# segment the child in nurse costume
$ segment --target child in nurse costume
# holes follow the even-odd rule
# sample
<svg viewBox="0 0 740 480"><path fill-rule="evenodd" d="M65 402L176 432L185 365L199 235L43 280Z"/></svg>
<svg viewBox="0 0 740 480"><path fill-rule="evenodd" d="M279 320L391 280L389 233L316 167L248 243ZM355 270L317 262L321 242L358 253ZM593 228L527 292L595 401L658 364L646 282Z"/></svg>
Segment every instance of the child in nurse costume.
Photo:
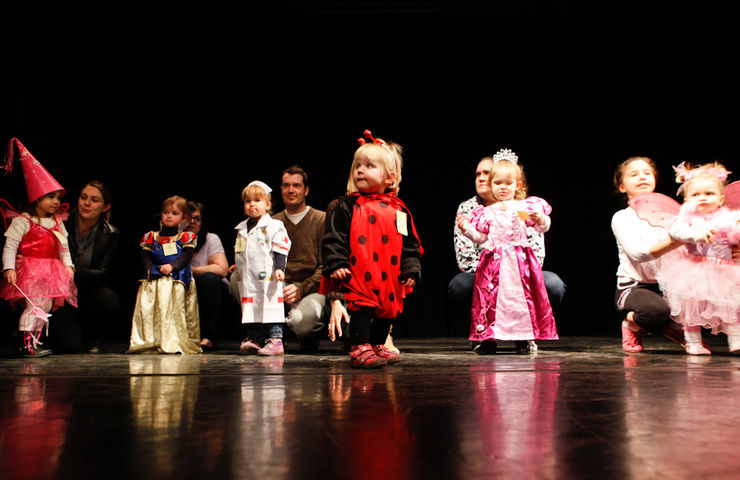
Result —
<svg viewBox="0 0 740 480"><path fill-rule="evenodd" d="M284 272L291 243L283 223L270 217L269 212L271 205L271 188L261 181L252 181L242 192L245 214L249 217L236 226L237 234L234 248L236 276L242 313L242 322L245 326L246 335L240 346L240 354L281 355L285 352L282 341L285 319L283 293Z"/></svg>

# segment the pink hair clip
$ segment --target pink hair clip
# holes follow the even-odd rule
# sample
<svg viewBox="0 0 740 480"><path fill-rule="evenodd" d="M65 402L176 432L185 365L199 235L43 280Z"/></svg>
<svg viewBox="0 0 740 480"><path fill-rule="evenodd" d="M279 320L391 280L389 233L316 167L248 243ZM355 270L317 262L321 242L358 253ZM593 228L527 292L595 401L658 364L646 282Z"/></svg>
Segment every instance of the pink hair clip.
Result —
<svg viewBox="0 0 740 480"><path fill-rule="evenodd" d="M676 182L682 184L677 191L677 195L681 194L686 184L689 181L699 175L707 175L715 177L722 182L726 181L728 176L731 172L722 167L695 167L693 168L685 162L681 162L678 166L673 166L673 168L676 173Z"/></svg>

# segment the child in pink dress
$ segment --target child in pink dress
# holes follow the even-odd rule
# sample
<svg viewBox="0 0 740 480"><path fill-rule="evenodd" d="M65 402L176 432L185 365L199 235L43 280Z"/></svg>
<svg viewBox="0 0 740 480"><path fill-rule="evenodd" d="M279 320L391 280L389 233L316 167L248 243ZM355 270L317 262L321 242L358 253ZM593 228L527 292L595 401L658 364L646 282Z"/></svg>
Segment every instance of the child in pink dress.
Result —
<svg viewBox="0 0 740 480"><path fill-rule="evenodd" d="M714 333L722 332L727 335L730 353L740 356L740 267L732 262L732 249L740 239L740 210L734 210L725 206L725 180L729 172L721 165L716 163L687 168L683 163L676 168L678 181L684 182L678 193L684 193L684 202L668 230L672 238L686 243L663 261L657 277L673 316L684 326L687 354L706 355L712 352L701 343L701 327L709 329Z"/></svg>
<svg viewBox="0 0 740 480"><path fill-rule="evenodd" d="M41 357L51 354L50 349L42 348L39 339L44 326L48 324L49 312L63 305L65 301L77 307L77 291L73 281L74 270L67 242L67 233L63 224L67 205L61 205L60 200L65 190L15 137L9 144L6 169L12 169L13 145L17 144L26 183L29 205L24 213L17 212L5 202L0 207L6 222L5 243L3 250L3 281L0 287L0 297L8 301L14 307L23 304L25 308L19 319L19 353L27 357Z"/></svg>
<svg viewBox="0 0 740 480"><path fill-rule="evenodd" d="M485 243L475 275L471 320L470 342L478 342L474 350L480 354L495 353L497 340L514 340L517 353L530 353L533 340L558 340L555 322L543 280L542 269L527 240L526 225L532 225L541 233L549 231L551 206L544 200L537 197L528 197L523 168L517 163L518 157L508 149L503 149L493 156L493 166L489 174L489 183L495 202L488 206L481 205L472 211L469 220L462 216L458 220L458 225L463 233L476 243Z"/></svg>

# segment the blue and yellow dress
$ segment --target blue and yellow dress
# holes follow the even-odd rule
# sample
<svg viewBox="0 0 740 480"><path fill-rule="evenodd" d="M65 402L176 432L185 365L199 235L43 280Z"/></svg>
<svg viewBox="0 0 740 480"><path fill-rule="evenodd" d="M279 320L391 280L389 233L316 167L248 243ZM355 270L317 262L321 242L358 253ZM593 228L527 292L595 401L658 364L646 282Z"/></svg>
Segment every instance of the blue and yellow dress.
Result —
<svg viewBox="0 0 740 480"><path fill-rule="evenodd" d="M196 235L190 232L171 232L165 228L159 231L149 231L143 238L140 244L145 259L146 275L140 282L132 324L129 353L201 353L199 315L196 289L189 262L173 270L170 275L163 275L159 270L160 265L171 264L176 267L187 248L191 253L196 245Z"/></svg>

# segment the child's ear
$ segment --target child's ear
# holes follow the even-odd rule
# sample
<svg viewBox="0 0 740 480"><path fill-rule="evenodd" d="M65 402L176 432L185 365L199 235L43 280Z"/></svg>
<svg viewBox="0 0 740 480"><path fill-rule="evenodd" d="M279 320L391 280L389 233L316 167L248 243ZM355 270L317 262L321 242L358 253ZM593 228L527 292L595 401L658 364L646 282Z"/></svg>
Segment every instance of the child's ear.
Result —
<svg viewBox="0 0 740 480"><path fill-rule="evenodd" d="M385 183L390 187L391 186L396 187L397 173L395 172L389 172L388 176Z"/></svg>

